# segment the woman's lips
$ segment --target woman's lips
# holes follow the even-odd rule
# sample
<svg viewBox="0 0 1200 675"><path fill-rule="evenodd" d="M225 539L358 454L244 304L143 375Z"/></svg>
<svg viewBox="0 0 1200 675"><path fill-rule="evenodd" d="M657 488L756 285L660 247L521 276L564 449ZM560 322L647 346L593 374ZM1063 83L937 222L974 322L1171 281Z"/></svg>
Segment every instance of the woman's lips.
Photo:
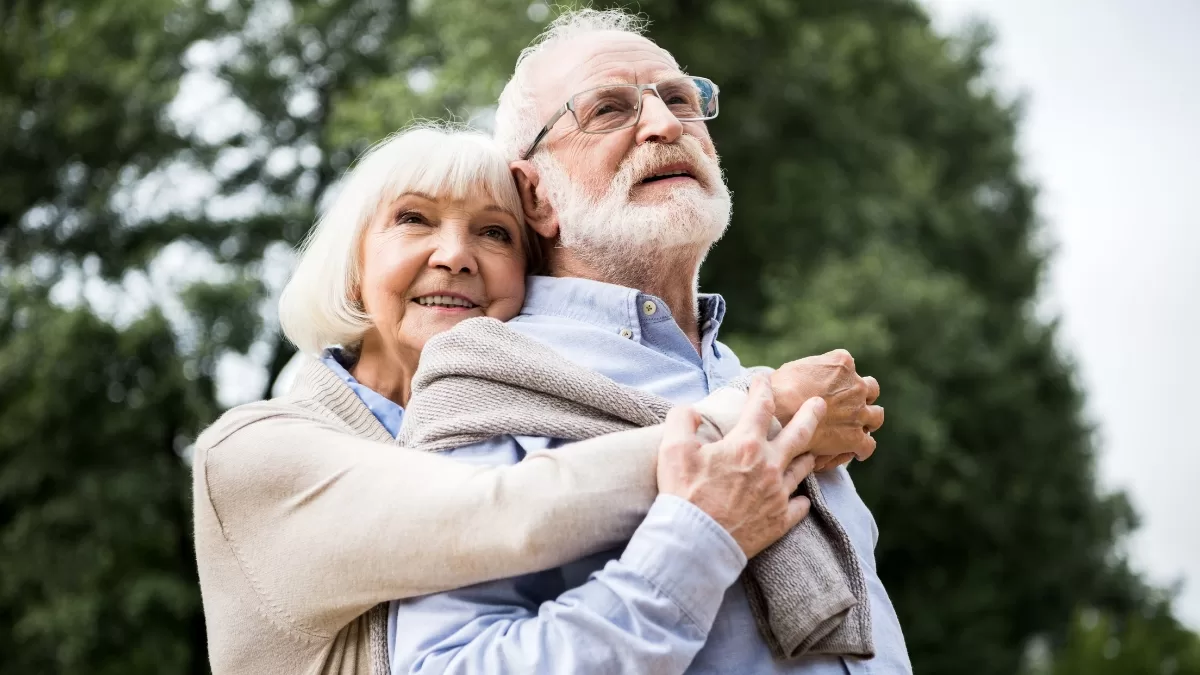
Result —
<svg viewBox="0 0 1200 675"><path fill-rule="evenodd" d="M479 305L462 295L450 293L434 293L423 295L413 299L412 302L423 308L448 313L459 313L478 309Z"/></svg>

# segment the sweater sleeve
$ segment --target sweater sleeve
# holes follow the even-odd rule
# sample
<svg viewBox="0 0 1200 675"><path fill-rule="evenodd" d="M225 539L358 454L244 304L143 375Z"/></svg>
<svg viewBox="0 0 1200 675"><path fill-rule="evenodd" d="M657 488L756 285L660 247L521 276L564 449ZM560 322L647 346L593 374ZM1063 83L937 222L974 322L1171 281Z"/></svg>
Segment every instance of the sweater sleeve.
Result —
<svg viewBox="0 0 1200 675"><path fill-rule="evenodd" d="M259 609L296 633L328 637L379 602L413 597L554 567L629 540L657 495L655 471L662 426L631 430L572 444L570 451L534 452L513 466L487 467L359 438L334 426L297 414L281 413L256 420L215 441L197 443L195 496L198 508L211 509L222 537L256 595ZM696 408L709 415L710 436L730 428L745 394L723 390Z"/></svg>

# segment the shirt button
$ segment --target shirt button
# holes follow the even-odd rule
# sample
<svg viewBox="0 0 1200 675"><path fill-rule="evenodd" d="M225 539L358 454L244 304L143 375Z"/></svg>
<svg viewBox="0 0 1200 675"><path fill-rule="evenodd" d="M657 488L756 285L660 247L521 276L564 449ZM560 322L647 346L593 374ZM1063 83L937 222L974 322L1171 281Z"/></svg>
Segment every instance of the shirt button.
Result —
<svg viewBox="0 0 1200 675"><path fill-rule="evenodd" d="M643 311L645 315L650 316L655 314L657 308L655 303L648 300L643 303Z"/></svg>
<svg viewBox="0 0 1200 675"><path fill-rule="evenodd" d="M633 333L630 329L626 328L622 328L619 332L620 336L629 339L633 337Z"/></svg>

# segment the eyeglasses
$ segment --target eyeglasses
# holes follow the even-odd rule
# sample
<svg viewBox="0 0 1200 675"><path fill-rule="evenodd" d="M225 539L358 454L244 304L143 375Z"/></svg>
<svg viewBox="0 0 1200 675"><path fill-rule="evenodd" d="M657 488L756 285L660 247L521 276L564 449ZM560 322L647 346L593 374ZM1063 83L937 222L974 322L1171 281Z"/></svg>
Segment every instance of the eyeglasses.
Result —
<svg viewBox="0 0 1200 675"><path fill-rule="evenodd" d="M557 121L569 111L574 117L581 133L603 134L635 126L639 122L642 109L643 92L653 90L680 122L709 120L717 117L719 87L708 78L685 76L665 80L654 84L621 84L600 86L577 93L555 112L538 134L521 159L528 159Z"/></svg>

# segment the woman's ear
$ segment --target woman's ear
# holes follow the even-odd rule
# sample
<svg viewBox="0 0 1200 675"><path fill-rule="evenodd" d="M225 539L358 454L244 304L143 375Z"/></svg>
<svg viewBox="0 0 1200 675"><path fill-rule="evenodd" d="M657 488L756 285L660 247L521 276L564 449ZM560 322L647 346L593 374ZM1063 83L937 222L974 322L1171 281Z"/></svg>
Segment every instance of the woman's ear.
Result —
<svg viewBox="0 0 1200 675"><path fill-rule="evenodd" d="M509 165L519 192L525 219L529 227L542 237L548 239L556 239L558 232L558 221L555 211L539 190L540 178L537 168L529 160L516 160Z"/></svg>

